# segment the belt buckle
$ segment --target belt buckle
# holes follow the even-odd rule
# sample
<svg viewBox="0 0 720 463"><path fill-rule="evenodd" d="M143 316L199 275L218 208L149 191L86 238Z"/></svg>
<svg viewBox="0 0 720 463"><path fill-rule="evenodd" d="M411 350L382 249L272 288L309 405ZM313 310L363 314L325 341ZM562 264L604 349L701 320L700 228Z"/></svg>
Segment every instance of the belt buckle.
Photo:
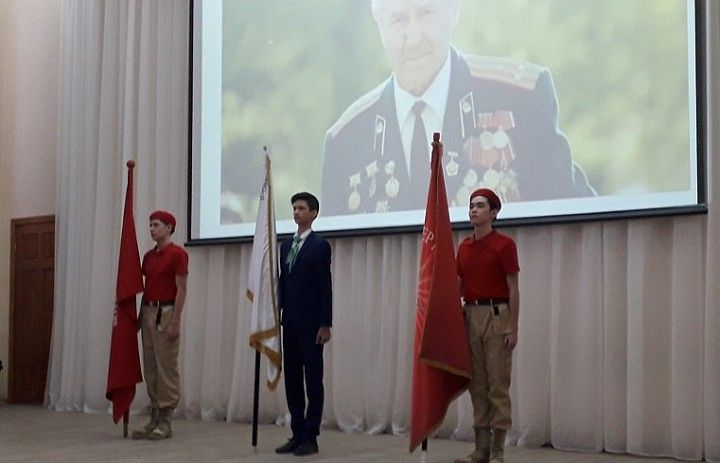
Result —
<svg viewBox="0 0 720 463"><path fill-rule="evenodd" d="M499 310L499 306L502 304L506 304L506 302L501 300L501 301L496 300L491 298L490 300L489 298L490 305L492 308L494 317L495 316L499 316L500 311Z"/></svg>

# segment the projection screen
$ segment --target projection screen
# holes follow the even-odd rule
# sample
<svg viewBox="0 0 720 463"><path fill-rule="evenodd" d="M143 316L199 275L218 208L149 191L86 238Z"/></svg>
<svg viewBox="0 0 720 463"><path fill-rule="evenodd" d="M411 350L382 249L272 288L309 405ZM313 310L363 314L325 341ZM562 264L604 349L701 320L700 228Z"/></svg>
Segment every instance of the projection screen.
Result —
<svg viewBox="0 0 720 463"><path fill-rule="evenodd" d="M690 0L312 0L196 0L192 2L191 45L189 184L190 244L249 239L253 233L259 195L264 178L264 145L270 150L279 234L295 230L289 199L294 192L310 191L320 198L320 216L313 227L329 235L383 233L418 230L424 220L431 133L439 131L444 147L443 166L452 223L457 227L467 226L468 194L478 187L491 187L505 200L499 221L511 224L588 220L634 216L705 212L705 59L702 2Z"/></svg>

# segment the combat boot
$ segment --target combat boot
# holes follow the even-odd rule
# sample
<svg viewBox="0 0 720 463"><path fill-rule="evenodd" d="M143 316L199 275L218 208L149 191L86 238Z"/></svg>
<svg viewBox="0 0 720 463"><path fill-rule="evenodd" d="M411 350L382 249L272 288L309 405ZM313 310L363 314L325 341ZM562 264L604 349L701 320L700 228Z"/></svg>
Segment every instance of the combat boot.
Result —
<svg viewBox="0 0 720 463"><path fill-rule="evenodd" d="M490 428L479 427L475 429L475 450L470 454L466 460L455 460L455 463L489 463L490 449Z"/></svg>
<svg viewBox="0 0 720 463"><path fill-rule="evenodd" d="M159 440L169 438L173 437L172 436L171 420L174 409L169 407L159 409L158 425L150 432L147 438L151 440Z"/></svg>
<svg viewBox="0 0 720 463"><path fill-rule="evenodd" d="M157 408L151 406L150 411L150 421L142 429L133 431L132 436L133 439L147 439L149 435L158 425L158 418L159 412Z"/></svg>
<svg viewBox="0 0 720 463"><path fill-rule="evenodd" d="M491 454L490 463L504 463L504 449L506 434L506 430L498 429L492 429L491 450Z"/></svg>

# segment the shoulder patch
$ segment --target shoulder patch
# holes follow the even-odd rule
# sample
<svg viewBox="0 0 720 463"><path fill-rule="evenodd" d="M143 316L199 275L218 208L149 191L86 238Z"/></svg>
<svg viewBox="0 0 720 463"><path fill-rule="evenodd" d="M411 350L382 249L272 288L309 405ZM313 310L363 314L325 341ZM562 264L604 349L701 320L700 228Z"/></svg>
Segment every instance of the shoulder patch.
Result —
<svg viewBox="0 0 720 463"><path fill-rule="evenodd" d="M331 137L334 138L340 130L360 114L379 100L381 95L389 80L386 80L375 88L359 98L352 104L348 107L328 131Z"/></svg>
<svg viewBox="0 0 720 463"><path fill-rule="evenodd" d="M471 55L463 55L468 64L472 77L497 81L528 90L534 90L540 75L545 69L544 67L528 62L511 58L503 57L475 56Z"/></svg>

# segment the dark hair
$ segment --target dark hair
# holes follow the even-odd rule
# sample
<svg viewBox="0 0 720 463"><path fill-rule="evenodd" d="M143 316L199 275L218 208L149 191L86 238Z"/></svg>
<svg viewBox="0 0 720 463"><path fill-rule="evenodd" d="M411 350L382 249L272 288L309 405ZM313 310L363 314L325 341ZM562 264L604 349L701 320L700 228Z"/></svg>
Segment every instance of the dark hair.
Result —
<svg viewBox="0 0 720 463"><path fill-rule="evenodd" d="M319 212L319 202L317 198L313 194L306 192L301 192L294 194L291 198L291 204L294 204L297 200L302 200L306 202L310 211L314 211Z"/></svg>

